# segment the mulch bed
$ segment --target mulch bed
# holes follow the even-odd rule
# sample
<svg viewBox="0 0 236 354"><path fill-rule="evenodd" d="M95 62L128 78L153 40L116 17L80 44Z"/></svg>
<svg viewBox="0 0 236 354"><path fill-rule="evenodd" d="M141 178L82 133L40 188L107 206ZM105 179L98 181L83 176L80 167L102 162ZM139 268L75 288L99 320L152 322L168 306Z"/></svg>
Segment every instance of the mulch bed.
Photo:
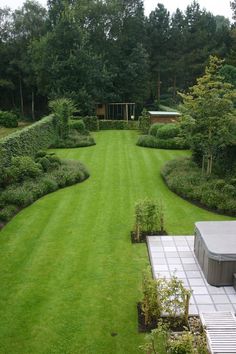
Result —
<svg viewBox="0 0 236 354"><path fill-rule="evenodd" d="M130 233L131 239L131 243L145 243L146 241L146 236L155 236L168 235L168 234L165 230L163 231L152 231L151 233L149 232L141 232L139 240L138 240L136 236L136 232L135 231L131 231Z"/></svg>
<svg viewBox="0 0 236 354"><path fill-rule="evenodd" d="M138 304L137 302L138 322L138 332L141 333L145 333L150 332L154 329L157 328L158 322L154 317L151 322L147 325L145 324L145 320L144 315L141 308L141 302L139 302ZM174 331L175 332L181 332L187 329L189 329L189 324L187 324L180 319L179 321L175 319L177 318L172 318L164 317L164 316L160 318L164 323L168 323L170 330Z"/></svg>

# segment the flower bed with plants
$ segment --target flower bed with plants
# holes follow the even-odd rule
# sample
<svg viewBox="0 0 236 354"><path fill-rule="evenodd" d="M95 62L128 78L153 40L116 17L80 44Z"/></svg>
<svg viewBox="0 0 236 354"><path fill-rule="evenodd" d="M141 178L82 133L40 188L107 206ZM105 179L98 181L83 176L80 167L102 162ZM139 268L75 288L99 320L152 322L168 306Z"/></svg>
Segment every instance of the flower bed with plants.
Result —
<svg viewBox="0 0 236 354"><path fill-rule="evenodd" d="M89 177L89 174L85 167L78 161L62 160L57 157L52 153L48 153L41 151L39 151L34 158L27 156L13 157L9 166L0 168L0 229L16 214L22 209L35 201L41 197L58 189L78 183L83 181Z"/></svg>
<svg viewBox="0 0 236 354"><path fill-rule="evenodd" d="M236 216L236 177L230 174L226 179L213 174L209 176L202 174L202 170L190 158L185 158L168 162L164 167L162 171L162 175L166 183L171 190L186 199L202 207L204 207L210 210L229 215Z"/></svg>

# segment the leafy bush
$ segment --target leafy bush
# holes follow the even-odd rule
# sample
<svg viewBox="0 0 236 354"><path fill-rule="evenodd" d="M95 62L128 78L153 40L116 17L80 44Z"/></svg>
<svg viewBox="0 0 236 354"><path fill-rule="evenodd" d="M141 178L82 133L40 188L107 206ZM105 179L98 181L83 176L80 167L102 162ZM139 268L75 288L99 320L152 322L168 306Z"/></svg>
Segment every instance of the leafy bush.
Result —
<svg viewBox="0 0 236 354"><path fill-rule="evenodd" d="M0 164L5 165L9 165L11 161L12 157L21 156L34 156L38 151L42 149L46 149L56 141L58 137L56 126L56 122L53 116L51 115L21 130L9 135L4 138L0 140Z"/></svg>
<svg viewBox="0 0 236 354"><path fill-rule="evenodd" d="M13 185L8 187L1 193L1 197L0 198L2 204L2 201L5 205L10 204L20 207L25 207L33 203L34 199L35 201L32 191L28 189L22 185Z"/></svg>
<svg viewBox="0 0 236 354"><path fill-rule="evenodd" d="M133 121L117 120L99 120L99 129L102 130L128 130L137 129L138 125L138 122Z"/></svg>
<svg viewBox="0 0 236 354"><path fill-rule="evenodd" d="M50 170L52 170L60 165L61 165L61 160L53 153L48 154L45 152L41 151L37 153L35 159L36 162L41 165L42 169L46 172Z"/></svg>
<svg viewBox="0 0 236 354"><path fill-rule="evenodd" d="M156 123L152 124L149 130L148 134L153 136L156 137L157 135L157 131L165 124L163 123Z"/></svg>
<svg viewBox="0 0 236 354"><path fill-rule="evenodd" d="M144 199L136 203L135 208L135 226L134 228L137 241L141 241L140 240L142 233L151 235L155 233L159 232L163 234L164 232L164 210L162 202L158 202L153 200L148 199Z"/></svg>
<svg viewBox="0 0 236 354"><path fill-rule="evenodd" d="M147 110L145 108L142 112L140 117L139 118L139 128L143 134L147 134L150 128L151 123L150 118L150 117Z"/></svg>
<svg viewBox="0 0 236 354"><path fill-rule="evenodd" d="M171 340L169 343L169 353L172 354L195 354L196 352L194 348L194 337L192 333L186 331L186 332L176 338Z"/></svg>
<svg viewBox="0 0 236 354"><path fill-rule="evenodd" d="M2 169L2 178L0 182L0 185L7 185L18 182L21 182L27 178L34 178L38 176L42 173L42 170L41 165L37 164L31 157L27 156L20 156L18 157L13 157L11 161L11 165L8 167Z"/></svg>
<svg viewBox="0 0 236 354"><path fill-rule="evenodd" d="M14 205L8 205L4 207L0 210L0 221L3 222L7 222L15 215L18 210L18 208Z"/></svg>
<svg viewBox="0 0 236 354"><path fill-rule="evenodd" d="M185 158L183 159L174 160L167 163L162 170L162 175L170 189L183 197L198 203L215 211L234 216L236 215L236 187L231 183L232 177L227 180L220 179L216 176L207 177L202 175L202 170L190 158Z"/></svg>
<svg viewBox="0 0 236 354"><path fill-rule="evenodd" d="M0 111L0 126L3 126L7 128L13 128L18 126L18 118L16 114L12 112L4 111Z"/></svg>
<svg viewBox="0 0 236 354"><path fill-rule="evenodd" d="M80 133L81 134L87 133L86 132L86 130L84 121L82 119L80 120L71 120L69 123L69 130L73 130L73 129Z"/></svg>
<svg viewBox="0 0 236 354"><path fill-rule="evenodd" d="M82 119L85 125L86 130L91 131L98 131L99 129L99 122L97 116L86 116L84 117L79 117L79 119ZM74 118L75 120L75 117Z"/></svg>
<svg viewBox="0 0 236 354"><path fill-rule="evenodd" d="M171 123L172 124L165 124L158 129L156 133L156 137L162 139L169 139L177 137L180 133L180 129L179 125Z"/></svg>
<svg viewBox="0 0 236 354"><path fill-rule="evenodd" d="M143 294L143 298L141 304L142 311L144 315L145 325L152 323L154 319L157 323L160 317L164 315L171 321L173 325L176 325L179 320L186 325L187 320L188 322L189 305L189 301L191 292L185 288L181 280L174 276L169 280L163 278L153 279L149 270L143 273L143 282L142 286Z"/></svg>

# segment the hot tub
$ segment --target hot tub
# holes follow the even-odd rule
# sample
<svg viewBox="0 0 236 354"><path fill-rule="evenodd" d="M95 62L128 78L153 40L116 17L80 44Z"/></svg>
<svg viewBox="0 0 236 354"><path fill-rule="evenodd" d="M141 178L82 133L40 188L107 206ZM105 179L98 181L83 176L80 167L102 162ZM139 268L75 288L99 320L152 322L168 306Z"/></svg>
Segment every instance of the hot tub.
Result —
<svg viewBox="0 0 236 354"><path fill-rule="evenodd" d="M208 283L214 286L222 286L233 285L233 277L236 272L236 221L225 221L221 222L197 222L195 230L194 251L203 272Z"/></svg>

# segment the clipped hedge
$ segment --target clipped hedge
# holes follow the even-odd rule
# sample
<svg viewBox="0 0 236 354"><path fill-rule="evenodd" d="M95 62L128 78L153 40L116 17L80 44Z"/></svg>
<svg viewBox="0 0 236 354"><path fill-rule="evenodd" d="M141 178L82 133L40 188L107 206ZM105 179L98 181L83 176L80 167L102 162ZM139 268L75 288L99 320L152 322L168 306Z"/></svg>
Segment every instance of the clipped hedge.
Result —
<svg viewBox="0 0 236 354"><path fill-rule="evenodd" d="M155 137L151 135L142 135L138 137L137 145L139 146L152 148L165 149L173 149L175 150L188 149L188 146L185 140L186 139L180 138L182 137L177 137L169 139L160 139Z"/></svg>
<svg viewBox="0 0 236 354"><path fill-rule="evenodd" d="M98 131L99 129L99 122L97 116L86 116L84 117L78 117L78 119L82 119L85 125L86 130L91 131ZM74 118L75 120L75 117Z"/></svg>
<svg viewBox="0 0 236 354"><path fill-rule="evenodd" d="M5 111L0 111L0 126L2 126L8 128L14 128L18 126L18 120L17 115L11 112Z"/></svg>
<svg viewBox="0 0 236 354"><path fill-rule="evenodd" d="M102 130L134 130L138 129L138 121L133 121L115 120L99 120L99 129Z"/></svg>
<svg viewBox="0 0 236 354"><path fill-rule="evenodd" d="M216 176L209 176L211 177L202 176L202 171L190 158L182 158L168 162L164 167L162 171L162 175L166 183L171 190L181 196L191 201L209 209L224 214L236 216L236 191L235 178L229 177L226 179L220 179Z"/></svg>
<svg viewBox="0 0 236 354"><path fill-rule="evenodd" d="M58 137L55 120L53 115L51 115L23 129L12 134L7 136L0 140L0 164L9 165L12 157L21 156L33 156L40 150L46 149L55 142Z"/></svg>

